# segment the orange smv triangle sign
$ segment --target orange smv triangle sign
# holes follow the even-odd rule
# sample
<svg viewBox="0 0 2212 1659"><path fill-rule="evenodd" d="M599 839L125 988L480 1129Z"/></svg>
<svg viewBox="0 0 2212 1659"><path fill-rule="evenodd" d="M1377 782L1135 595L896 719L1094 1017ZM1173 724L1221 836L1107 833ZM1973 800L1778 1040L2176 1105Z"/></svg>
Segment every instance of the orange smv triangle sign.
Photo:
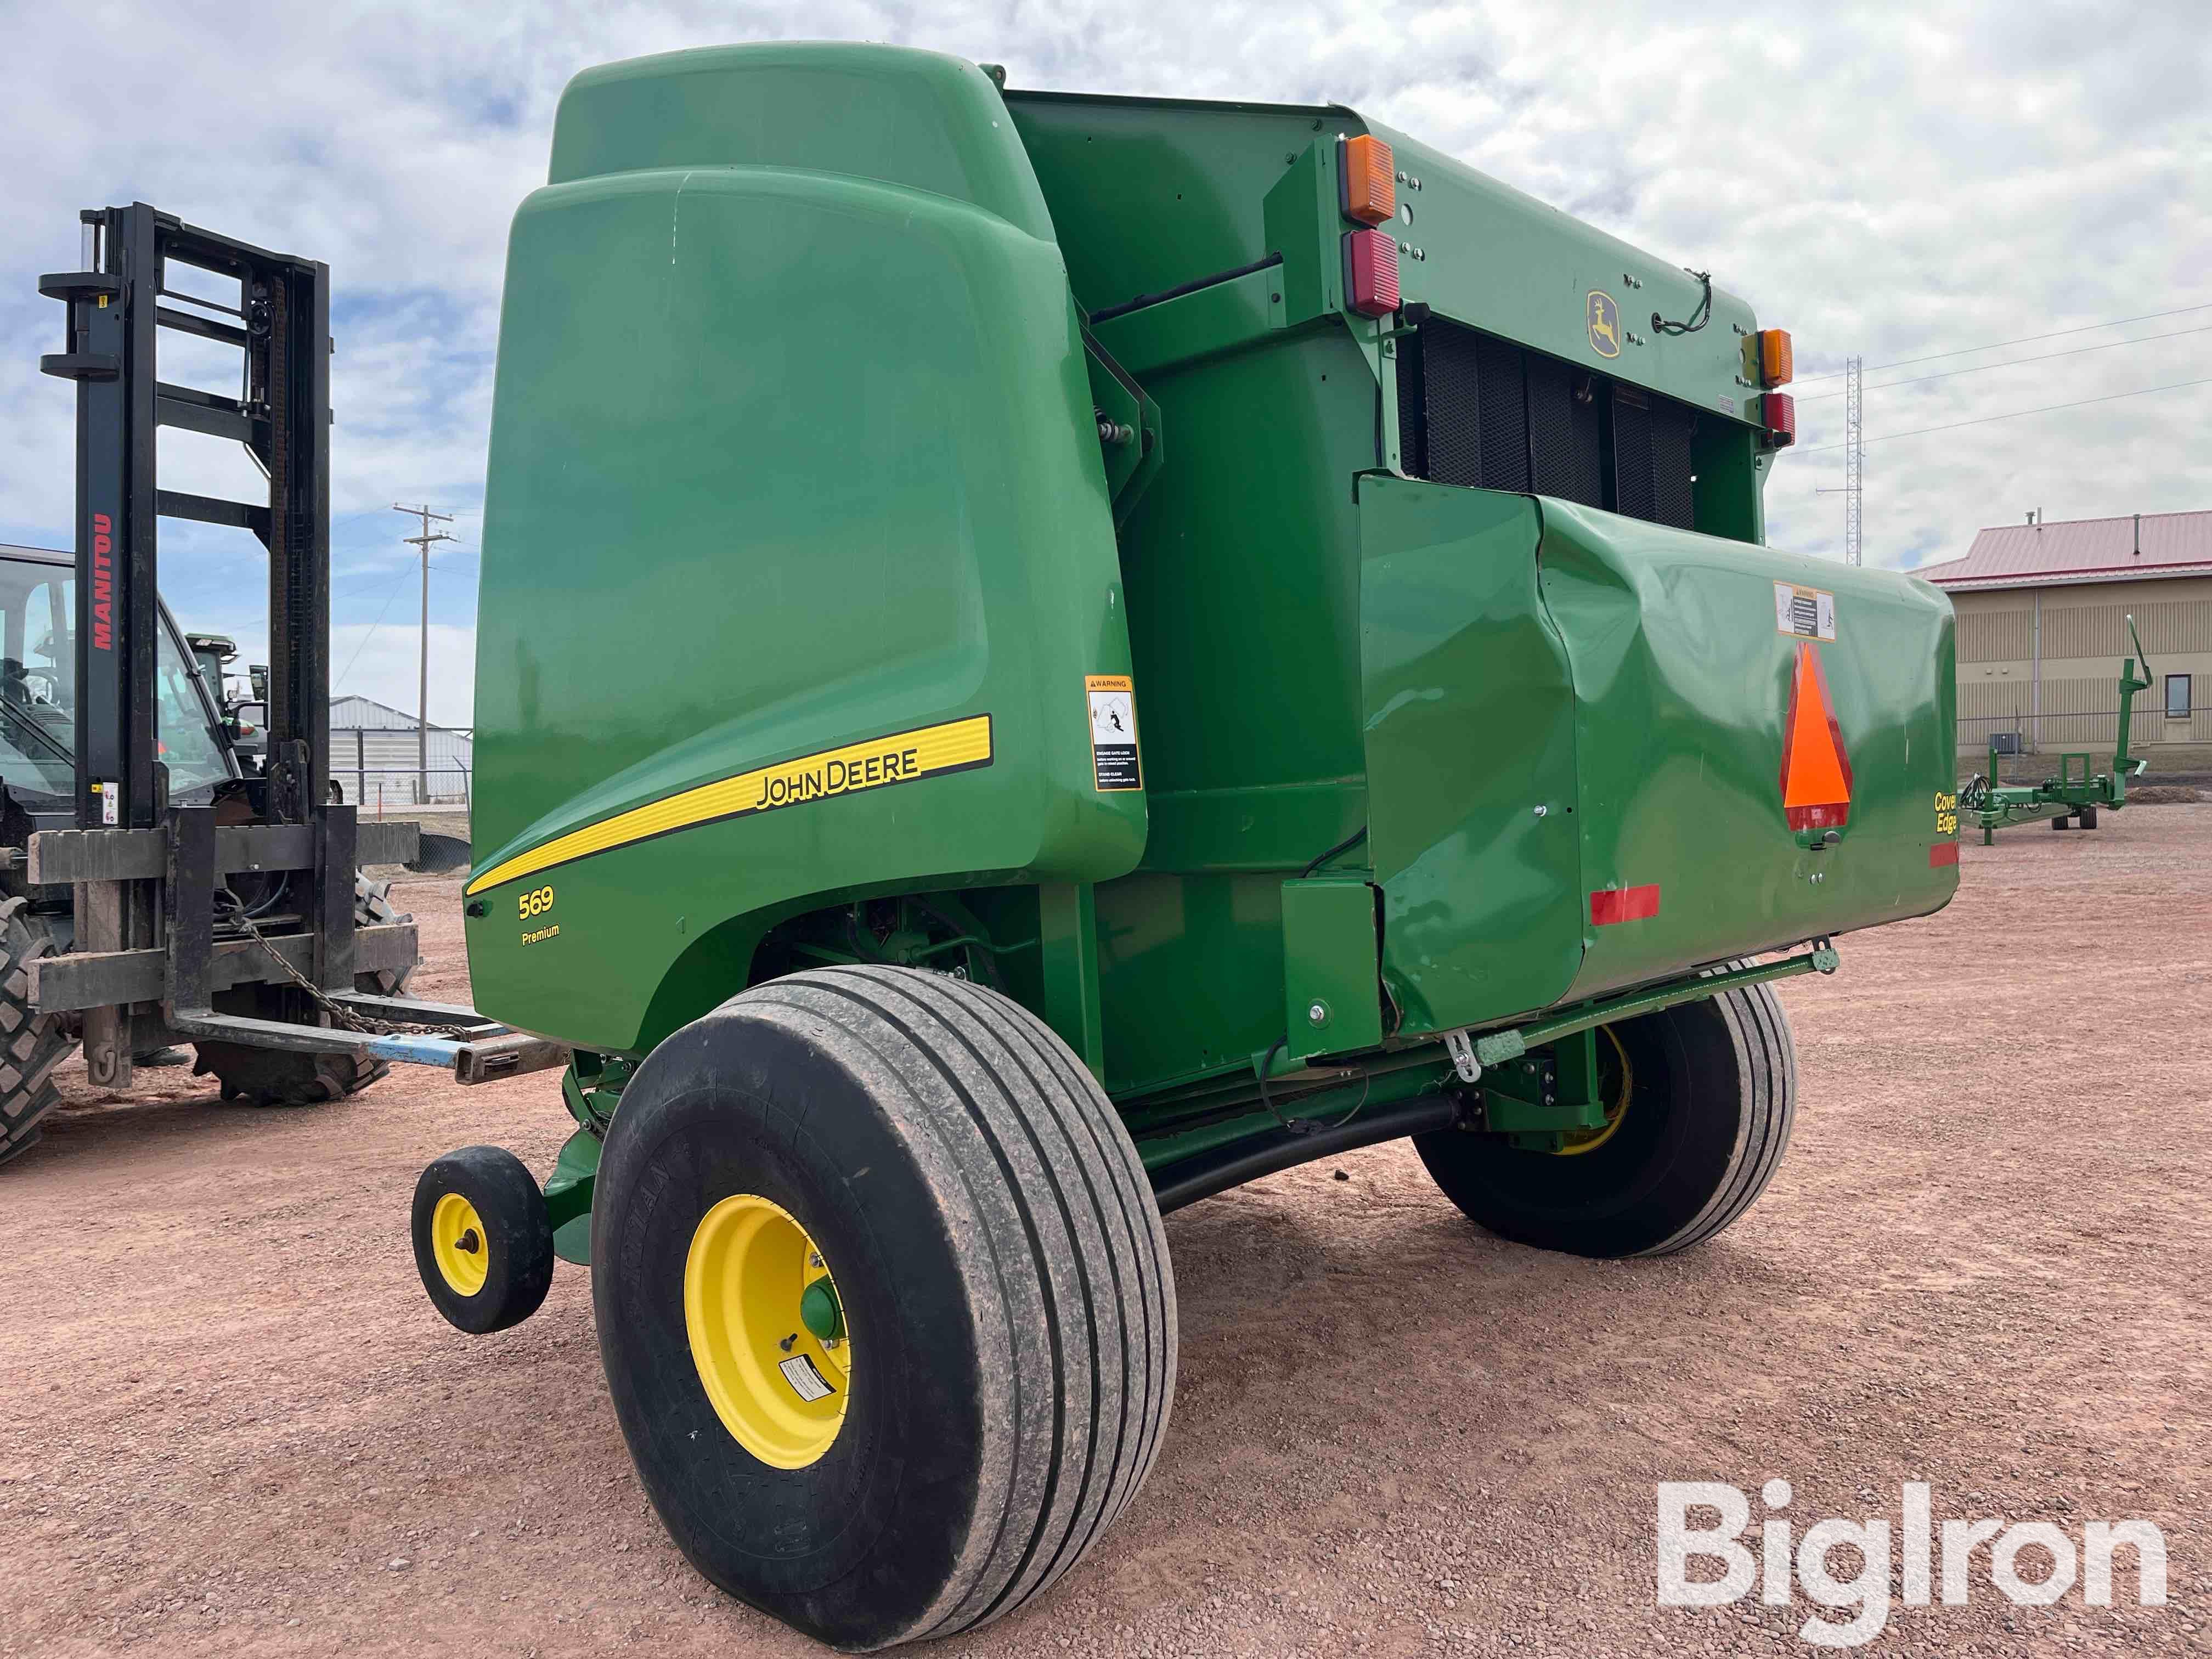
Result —
<svg viewBox="0 0 2212 1659"><path fill-rule="evenodd" d="M1826 687L1819 652L1811 641L1800 640L1797 647L1784 733L1780 781L1785 821L1792 830L1839 828L1848 822L1853 775Z"/></svg>

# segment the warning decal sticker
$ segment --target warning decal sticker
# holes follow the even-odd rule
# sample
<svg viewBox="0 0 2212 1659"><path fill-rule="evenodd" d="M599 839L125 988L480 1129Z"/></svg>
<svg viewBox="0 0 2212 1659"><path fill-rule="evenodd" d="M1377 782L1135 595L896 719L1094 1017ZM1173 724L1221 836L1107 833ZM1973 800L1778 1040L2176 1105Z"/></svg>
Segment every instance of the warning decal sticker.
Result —
<svg viewBox="0 0 2212 1659"><path fill-rule="evenodd" d="M1837 638L1834 595L1827 592L1779 581L1773 582L1777 631L1799 638L1832 641Z"/></svg>
<svg viewBox="0 0 2212 1659"><path fill-rule="evenodd" d="M1784 734L1779 782L1786 824L1793 830L1838 829L1848 823L1854 775L1828 693L1818 648L1808 641L1797 644Z"/></svg>
<svg viewBox="0 0 2212 1659"><path fill-rule="evenodd" d="M1142 785L1133 701L1133 687L1131 677L1094 675L1085 678L1096 788L1102 792L1138 790Z"/></svg>
<svg viewBox="0 0 2212 1659"><path fill-rule="evenodd" d="M830 1396L834 1390L809 1356L800 1353L781 1361L777 1367L802 1401L811 1402Z"/></svg>

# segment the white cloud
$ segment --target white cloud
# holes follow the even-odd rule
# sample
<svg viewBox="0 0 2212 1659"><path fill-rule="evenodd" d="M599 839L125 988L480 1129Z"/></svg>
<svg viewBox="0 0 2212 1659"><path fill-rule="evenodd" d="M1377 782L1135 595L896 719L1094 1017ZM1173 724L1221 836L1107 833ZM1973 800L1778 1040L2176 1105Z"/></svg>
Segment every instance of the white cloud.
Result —
<svg viewBox="0 0 2212 1659"><path fill-rule="evenodd" d="M334 502L343 568L403 572L392 500L478 506L505 228L517 201L542 179L554 104L568 76L594 63L662 49L783 33L908 41L1008 64L1014 84L1128 93L1348 102L1668 258L1704 268L1794 334L1808 376L1857 351L1872 365L2211 300L2211 36L2197 3L2104 7L1985 0L1764 12L1755 18L1630 5L1395 7L1379 14L1240 3L1148 12L1098 6L872 5L835 0L800 16L757 5L312 8L158 5L9 6L0 265L0 537L65 539L70 511L70 393L35 373L36 355L59 344L60 309L33 294L38 272L75 265L78 207L142 198L212 228L328 260L338 297ZM2211 386L1875 444L1868 451L1867 537L1872 562L1913 563L1962 552L1974 528L2039 506L2055 517L2212 505ZM1869 436L2212 375L2212 333L1889 389L1870 374ZM1768 500L1777 543L1833 554L1841 540L1837 451L1784 457ZM1840 399L1803 404L1800 446L1809 453L1842 435ZM2212 322L2212 312L1996 354L1998 358ZM466 629L465 568L434 599L441 623ZM234 578L170 566L173 595ZM363 661L378 663L402 632L387 624Z"/></svg>
<svg viewBox="0 0 2212 1659"><path fill-rule="evenodd" d="M397 626L389 621L377 628L366 622L337 623L332 629L333 696L359 694L412 716L418 708L419 619L410 610ZM428 712L433 724L459 727L473 724L474 629L434 622L430 629Z"/></svg>

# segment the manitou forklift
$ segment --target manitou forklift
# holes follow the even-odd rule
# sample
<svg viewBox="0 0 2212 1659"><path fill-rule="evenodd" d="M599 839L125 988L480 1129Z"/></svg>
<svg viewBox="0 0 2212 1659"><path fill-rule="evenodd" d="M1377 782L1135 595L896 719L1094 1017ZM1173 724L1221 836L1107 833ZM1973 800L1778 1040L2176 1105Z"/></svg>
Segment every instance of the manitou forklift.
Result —
<svg viewBox="0 0 2212 1659"><path fill-rule="evenodd" d="M22 1152L58 1099L52 1073L80 1042L93 1086L127 1091L136 1058L189 1042L228 1099L261 1107L310 1104L358 1092L399 1059L451 1061L470 1081L531 1068L532 1044L468 1011L398 1000L417 959L417 931L359 871L416 857L414 823L356 821L356 806L331 799L329 757L329 283L327 267L201 230L140 204L83 213L84 270L41 277L40 291L67 307L67 348L40 366L77 386L76 556L11 548L0 556L0 1163ZM270 658L258 752L241 754L242 731L158 597L157 522L167 517L249 529L267 549ZM164 425L240 441L269 483L264 501L222 500L160 487L156 435ZM235 348L243 360L235 398L164 380L156 361L163 330ZM235 304L171 285L182 267L214 277Z"/></svg>

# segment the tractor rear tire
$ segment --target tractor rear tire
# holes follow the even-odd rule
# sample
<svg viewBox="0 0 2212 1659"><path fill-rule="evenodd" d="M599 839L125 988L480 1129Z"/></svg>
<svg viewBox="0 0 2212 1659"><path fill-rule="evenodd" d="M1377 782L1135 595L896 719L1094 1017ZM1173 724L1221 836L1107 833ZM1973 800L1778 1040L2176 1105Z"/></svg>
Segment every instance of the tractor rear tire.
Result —
<svg viewBox="0 0 2212 1659"><path fill-rule="evenodd" d="M969 1630L1021 1606L1064 1574L1131 1500L1152 1468L1169 1416L1176 1376L1176 1305L1164 1234L1145 1172L1116 1113L1090 1073L1048 1026L1010 999L966 981L915 969L856 967L804 971L750 988L659 1044L625 1089L597 1178L591 1245L598 1328L612 1402L646 1490L674 1539L702 1575L734 1596L836 1648L858 1652Z"/></svg>
<svg viewBox="0 0 2212 1659"><path fill-rule="evenodd" d="M30 1001L29 963L52 952L52 937L44 919L29 909L27 899L18 896L0 901L0 1164L13 1159L39 1139L40 1121L58 1103L52 1073L77 1047L56 1018L36 1014Z"/></svg>
<svg viewBox="0 0 2212 1659"><path fill-rule="evenodd" d="M259 1108L288 1108L324 1103L357 1093L389 1073L389 1063L357 1054L308 1053L216 1042L198 1042L193 1075L215 1074L225 1101ZM216 993L210 1000L216 1012L252 1018L298 1018L302 993L287 984L254 984ZM396 912L388 897L389 884L356 877L356 925L366 927L412 920ZM356 976L357 993L393 996L404 988L412 967L397 971L362 972Z"/></svg>
<svg viewBox="0 0 2212 1659"><path fill-rule="evenodd" d="M1786 1019L1770 985L1760 982L1607 1027L1627 1060L1626 1097L1615 1128L1601 1142L1574 1156L1516 1149L1502 1135L1447 1129L1414 1137L1416 1150L1440 1188L1470 1218L1503 1237L1539 1248L1598 1258L1666 1255L1710 1238L1741 1216L1762 1193L1786 1149L1794 1115L1796 1062Z"/></svg>

